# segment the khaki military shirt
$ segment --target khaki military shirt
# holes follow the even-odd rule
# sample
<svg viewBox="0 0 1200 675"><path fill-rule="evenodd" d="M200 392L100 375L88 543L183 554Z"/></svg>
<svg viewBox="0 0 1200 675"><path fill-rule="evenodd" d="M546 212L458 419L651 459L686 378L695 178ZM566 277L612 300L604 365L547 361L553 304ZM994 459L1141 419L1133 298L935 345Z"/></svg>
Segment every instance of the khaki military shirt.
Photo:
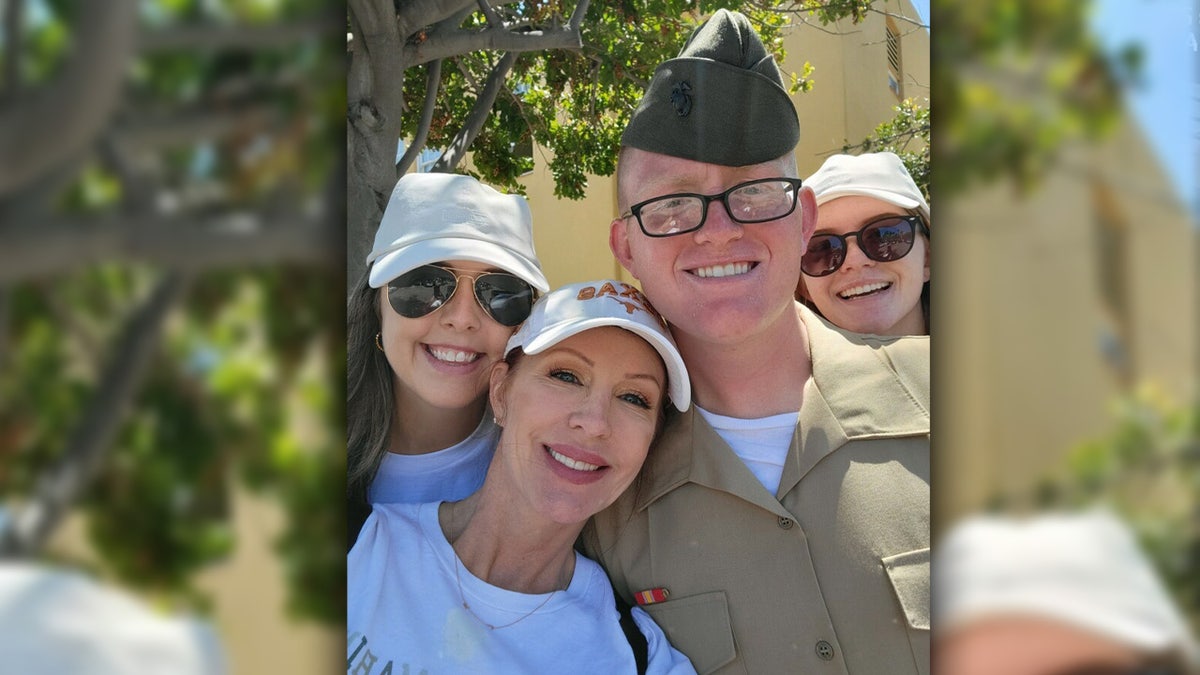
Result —
<svg viewBox="0 0 1200 675"><path fill-rule="evenodd" d="M582 537L589 554L605 566L618 593L632 604L636 592L665 588L668 599L643 606L701 673L904 675L929 672L929 343L926 337L889 338L854 336L837 330L803 308L813 366L777 494L772 496L694 408L670 421L660 441L651 451L641 478L609 509L595 517Z"/></svg>

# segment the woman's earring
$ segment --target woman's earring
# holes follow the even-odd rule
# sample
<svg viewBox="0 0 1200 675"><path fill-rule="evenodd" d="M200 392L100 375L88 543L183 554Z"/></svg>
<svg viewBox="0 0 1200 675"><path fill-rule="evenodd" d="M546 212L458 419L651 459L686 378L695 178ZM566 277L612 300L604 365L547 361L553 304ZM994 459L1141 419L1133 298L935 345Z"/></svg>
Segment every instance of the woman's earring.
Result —
<svg viewBox="0 0 1200 675"><path fill-rule="evenodd" d="M384 352L385 351L381 343L381 331L376 333L375 340L375 345L380 352Z"/></svg>

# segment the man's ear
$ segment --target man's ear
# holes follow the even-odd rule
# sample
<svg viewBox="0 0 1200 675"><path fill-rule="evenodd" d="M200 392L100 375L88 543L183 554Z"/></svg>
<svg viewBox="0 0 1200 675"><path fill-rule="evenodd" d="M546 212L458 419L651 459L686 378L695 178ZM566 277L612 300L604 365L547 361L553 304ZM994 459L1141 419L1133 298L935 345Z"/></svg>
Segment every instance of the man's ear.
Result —
<svg viewBox="0 0 1200 675"><path fill-rule="evenodd" d="M508 363L502 360L493 365L489 377L489 401L494 416L499 426L503 426L506 412L505 395L507 380L511 373L511 369Z"/></svg>
<svg viewBox="0 0 1200 675"><path fill-rule="evenodd" d="M610 249L617 260L634 278L640 278L635 268L629 241L628 219L618 219L611 220L609 240Z"/></svg>
<svg viewBox="0 0 1200 675"><path fill-rule="evenodd" d="M801 214L801 255L807 252L808 243L816 228L818 217L817 205L815 199L815 194L809 186L802 186L798 195Z"/></svg>

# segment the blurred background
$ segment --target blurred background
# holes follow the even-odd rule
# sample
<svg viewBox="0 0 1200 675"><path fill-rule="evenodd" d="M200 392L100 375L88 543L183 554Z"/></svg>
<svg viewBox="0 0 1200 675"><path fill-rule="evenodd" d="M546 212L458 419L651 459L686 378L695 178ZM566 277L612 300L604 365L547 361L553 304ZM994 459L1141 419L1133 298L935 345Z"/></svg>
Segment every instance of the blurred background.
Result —
<svg viewBox="0 0 1200 675"><path fill-rule="evenodd" d="M84 669L56 667L56 649L43 649L29 662L1 655L11 672L330 672L339 666L343 637L344 333L344 8L312 0L7 0L0 4L0 546L0 621L8 649L21 649L17 635L33 644L70 645ZM112 655L160 633L178 660L122 664ZM169 628L178 619L213 630L218 644L202 644ZM218 651L226 671L198 665L194 655Z"/></svg>
<svg viewBox="0 0 1200 675"><path fill-rule="evenodd" d="M604 242L616 201L610 178L620 128L654 64L679 51L695 17L725 5L753 15L791 80L802 128L801 171L808 174L833 152L891 149L901 152L934 206L935 540L971 512L1023 513L1107 501L1128 522L1194 627L1200 614L1200 341L1196 162L1200 145L1199 5L1193 0L768 2L594 1L573 25L575 2L545 1L506 6L514 35L499 52L477 36L458 52L446 49L438 31L471 30L503 17L482 15L475 1L449 2L434 16L385 0L110 0L0 0L0 547L0 622L35 616L29 594L14 594L18 565L79 572L136 600L150 617L195 619L214 629L227 672L325 673L340 668L343 631L344 281L360 265L379 213L378 195L404 170L459 170L531 197L540 253L552 284L621 273ZM537 26L563 29L558 43L530 32Z"/></svg>
<svg viewBox="0 0 1200 675"><path fill-rule="evenodd" d="M985 510L1016 515L1106 503L1128 523L1194 624L1200 616L1200 413L1196 389L1200 372L1200 300L1197 159L1200 146L1200 60L1196 40L1200 6L1190 0L1095 1L1088 3L962 3L933 2L933 22L968 28L934 39L934 150L932 186L940 225L934 262L939 284L934 288L935 534L943 534L965 515Z"/></svg>

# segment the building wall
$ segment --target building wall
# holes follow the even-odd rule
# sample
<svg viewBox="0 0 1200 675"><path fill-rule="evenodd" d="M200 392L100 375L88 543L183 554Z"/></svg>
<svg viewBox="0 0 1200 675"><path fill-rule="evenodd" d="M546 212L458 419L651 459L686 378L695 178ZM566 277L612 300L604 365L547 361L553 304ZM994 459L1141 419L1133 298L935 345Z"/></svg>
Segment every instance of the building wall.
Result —
<svg viewBox="0 0 1200 675"><path fill-rule="evenodd" d="M1104 436L1112 427L1110 408L1122 393L1150 383L1179 405L1196 395L1198 302L1195 280L1197 233L1137 127L1130 120L1101 145L1070 148L1054 171L1030 194L1022 194L1009 184L993 185L941 203L933 263L940 281L933 293L935 423L935 513L940 524L982 507L995 495L1030 496L1039 480L1061 468L1063 457L1083 440ZM1103 253L1106 228L1123 232L1116 250Z"/></svg>

